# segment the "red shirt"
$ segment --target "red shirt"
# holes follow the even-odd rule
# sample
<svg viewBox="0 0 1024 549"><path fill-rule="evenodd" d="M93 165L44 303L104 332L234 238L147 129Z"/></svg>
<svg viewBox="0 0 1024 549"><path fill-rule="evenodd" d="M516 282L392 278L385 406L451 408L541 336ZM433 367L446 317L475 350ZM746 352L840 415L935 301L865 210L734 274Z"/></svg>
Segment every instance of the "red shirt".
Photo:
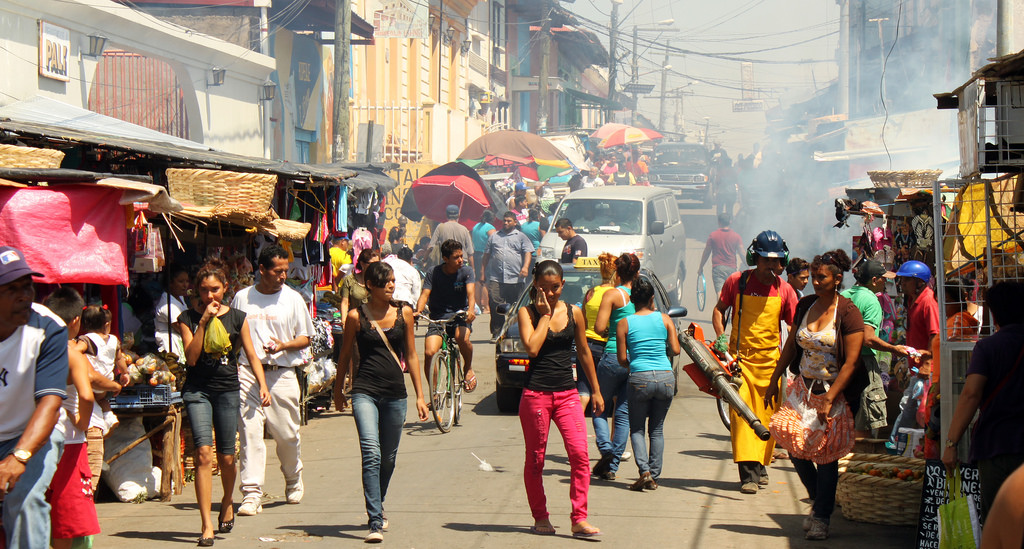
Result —
<svg viewBox="0 0 1024 549"><path fill-rule="evenodd" d="M712 267L719 266L727 266L734 269L736 268L736 256L743 254L742 245L742 241L739 234L727 228L713 231L709 236L706 245L711 248L712 253L711 257Z"/></svg>
<svg viewBox="0 0 1024 549"><path fill-rule="evenodd" d="M906 345L919 350L930 350L929 341L931 337L940 333L939 314L938 306L932 289L926 287L910 306L908 313L908 322L906 336Z"/></svg>
<svg viewBox="0 0 1024 549"><path fill-rule="evenodd" d="M770 286L761 283L753 273L753 269L741 272L732 273L726 280L723 285L719 299L725 304L731 307L735 307L736 298L739 292L739 281L743 272L750 272L744 291L744 296L758 296L767 297L778 296L782 299L780 319L788 324L792 324L798 300L795 290L787 283L780 278L776 278L776 282Z"/></svg>

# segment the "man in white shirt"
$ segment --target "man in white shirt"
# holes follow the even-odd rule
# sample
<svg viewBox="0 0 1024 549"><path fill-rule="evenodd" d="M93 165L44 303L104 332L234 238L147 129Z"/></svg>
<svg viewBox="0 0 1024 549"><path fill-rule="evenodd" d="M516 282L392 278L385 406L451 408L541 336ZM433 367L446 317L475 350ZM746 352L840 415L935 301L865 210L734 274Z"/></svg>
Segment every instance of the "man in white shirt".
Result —
<svg viewBox="0 0 1024 549"><path fill-rule="evenodd" d="M242 441L240 467L240 487L244 498L237 514L243 516L256 515L262 511L261 501L266 467L266 447L263 437L265 426L276 442L277 454L286 483L285 492L287 504L300 503L304 492L301 475L302 467L300 456L300 390L296 369L306 362L308 353L303 352L309 345L313 329L311 316L301 295L284 284L289 267L287 251L277 245L264 247L259 256L259 278L255 285L238 291L230 306L246 313L254 348L265 372L266 383L271 393L271 405L265 408L261 404L259 386L244 354L240 354L239 380L240 384L241 418L239 429Z"/></svg>
<svg viewBox="0 0 1024 549"><path fill-rule="evenodd" d="M393 268L395 282L395 289L393 295L394 301L403 302L414 308L421 292L422 279L418 270L411 265L412 251L404 246L395 253L386 257L382 260Z"/></svg>
<svg viewBox="0 0 1024 549"><path fill-rule="evenodd" d="M63 443L63 435L54 429L59 417L61 404L66 397L66 382L68 374L67 330L50 317L42 315L33 308L35 292L32 276L42 276L30 268L20 249L0 246L0 495L3 499L2 523L6 547L49 547L51 533L50 508L44 496L55 472Z"/></svg>
<svg viewBox="0 0 1024 549"><path fill-rule="evenodd" d="M604 180L600 177L599 168L595 166L590 169L587 175L582 178L582 187L585 188L600 186L604 186Z"/></svg>

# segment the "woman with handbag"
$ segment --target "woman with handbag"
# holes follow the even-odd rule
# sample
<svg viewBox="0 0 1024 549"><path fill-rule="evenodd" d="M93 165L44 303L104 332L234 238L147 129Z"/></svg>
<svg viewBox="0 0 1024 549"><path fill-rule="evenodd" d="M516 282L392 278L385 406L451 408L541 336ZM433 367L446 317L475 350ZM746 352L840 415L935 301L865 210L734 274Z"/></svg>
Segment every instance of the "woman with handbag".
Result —
<svg viewBox="0 0 1024 549"><path fill-rule="evenodd" d="M800 300L786 344L765 395L766 404L771 406L779 393L780 383L788 367L796 375L788 385L787 398L772 418L770 429L776 440L789 451L792 462L813 503L811 511L803 524L807 540L823 540L828 538L829 520L834 509L838 475L838 459L848 453L853 445L853 413L848 403L859 403L859 396L845 396L858 369L864 370L859 362L864 327L862 315L852 301L840 295L844 273L851 268L851 260L843 250L837 249L815 257L810 266L811 275L815 293ZM813 426L801 425L800 410L815 408L818 414Z"/></svg>
<svg viewBox="0 0 1024 549"><path fill-rule="evenodd" d="M383 504L395 466L398 447L407 412L407 395L400 355L405 359L416 396L415 404L420 422L427 419L428 409L423 396L418 359L415 348L413 311L409 306L397 306L392 300L395 285L392 267L383 261L368 264L365 273L366 287L369 295L367 303L351 310L345 323L340 364L347 364L352 382L351 395L344 394L342 386L345 377L340 371L334 383L335 406L341 411L350 397L362 455L362 481L369 529L365 542L381 542L388 522L384 515ZM350 359L358 345L358 365Z"/></svg>

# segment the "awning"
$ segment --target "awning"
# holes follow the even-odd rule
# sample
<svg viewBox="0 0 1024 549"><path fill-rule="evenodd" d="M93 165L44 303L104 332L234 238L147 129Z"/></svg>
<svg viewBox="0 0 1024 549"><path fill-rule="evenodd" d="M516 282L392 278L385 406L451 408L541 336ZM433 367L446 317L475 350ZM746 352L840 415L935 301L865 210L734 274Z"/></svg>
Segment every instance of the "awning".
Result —
<svg viewBox="0 0 1024 549"><path fill-rule="evenodd" d="M147 203L149 210L154 213L173 213L183 210L183 205L170 196L166 188L152 184L149 176L126 176L68 169L52 169L0 168L0 185L22 187L27 187L26 182L44 182L52 187L58 184L93 184L104 187L123 190L120 200L121 206L136 203Z"/></svg>
<svg viewBox="0 0 1024 549"><path fill-rule="evenodd" d="M594 95L572 88L565 88L564 91L576 101L577 105L586 105L604 108L608 108L617 109L622 108L618 102L610 101L606 98Z"/></svg>
<svg viewBox="0 0 1024 549"><path fill-rule="evenodd" d="M213 150L201 144L166 134L46 98L37 97L0 108L0 130L16 134L24 139L33 138L51 148L72 147L82 143L99 148L146 154L161 159L175 166L198 166L251 172L272 173L290 179L311 180L336 184L354 176L355 172L339 164L311 165L277 161Z"/></svg>

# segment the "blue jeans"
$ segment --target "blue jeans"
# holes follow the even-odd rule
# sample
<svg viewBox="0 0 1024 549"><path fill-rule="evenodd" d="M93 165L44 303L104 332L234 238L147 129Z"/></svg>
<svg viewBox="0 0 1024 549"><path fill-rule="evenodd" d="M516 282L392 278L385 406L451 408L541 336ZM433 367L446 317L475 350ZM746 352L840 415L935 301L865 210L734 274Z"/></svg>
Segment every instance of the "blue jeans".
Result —
<svg viewBox="0 0 1024 549"><path fill-rule="evenodd" d="M212 446L214 442L214 431L216 434L217 454L234 455L236 437L240 412L240 395L238 389L226 391L209 391L191 387L185 387L182 392L182 399L189 417L195 447Z"/></svg>
<svg viewBox="0 0 1024 549"><path fill-rule="evenodd" d="M6 548L44 549L49 547L51 531L50 515L51 509L44 496L55 472L63 447L64 435L55 429L50 437L28 462L24 473L2 501L2 523L6 538ZM0 459L6 458L14 449L19 439L15 438L7 441L0 442Z"/></svg>
<svg viewBox="0 0 1024 549"><path fill-rule="evenodd" d="M351 398L352 408L358 434L362 459L362 480L366 510L369 517L369 527L383 527L383 504L391 477L394 471L399 443L406 415L407 407L406 399L381 397L360 393L354 393Z"/></svg>
<svg viewBox="0 0 1024 549"><path fill-rule="evenodd" d="M807 490L809 498L815 501L812 508L814 517L828 525L834 509L839 474L837 461L822 465L817 465L810 461L790 457L793 465L802 483Z"/></svg>
<svg viewBox="0 0 1024 549"><path fill-rule="evenodd" d="M662 470L664 443L663 427L665 418L672 402L675 386L675 380L672 370L666 371L649 371L632 373L629 377L628 390L630 437L636 463L639 473L650 472L654 479L659 479ZM650 438L650 450L649 454L645 438L645 426Z"/></svg>
<svg viewBox="0 0 1024 549"><path fill-rule="evenodd" d="M611 455L610 472L617 472L621 455L625 449L629 434L629 410L627 393L629 370L619 365L615 352L605 352L597 366L597 377L605 407L602 414L593 417L593 425L598 448L602 456ZM610 412L614 415L614 433L610 434L608 419Z"/></svg>

